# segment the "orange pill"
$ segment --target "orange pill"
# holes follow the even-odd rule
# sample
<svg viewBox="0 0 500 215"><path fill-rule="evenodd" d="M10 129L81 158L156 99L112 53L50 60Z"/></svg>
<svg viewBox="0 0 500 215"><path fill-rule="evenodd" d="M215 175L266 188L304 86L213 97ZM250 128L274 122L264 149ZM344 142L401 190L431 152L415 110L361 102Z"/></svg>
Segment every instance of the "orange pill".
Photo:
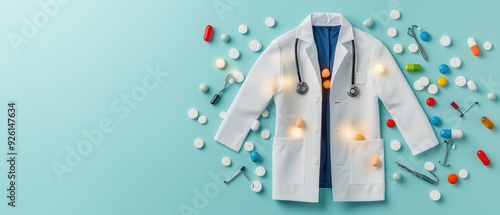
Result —
<svg viewBox="0 0 500 215"><path fill-rule="evenodd" d="M331 80L330 82L330 80L325 80L323 83L323 87L326 89L330 89Z"/></svg>
<svg viewBox="0 0 500 215"><path fill-rule="evenodd" d="M372 166L376 167L380 167L381 166L381 162L379 158L380 157L375 156L377 157L373 157L372 160Z"/></svg>
<svg viewBox="0 0 500 215"><path fill-rule="evenodd" d="M481 119L481 121L485 127L489 129L493 129L494 128L494 124L493 123L490 119L484 116Z"/></svg>
<svg viewBox="0 0 500 215"><path fill-rule="evenodd" d="M355 140L359 141L364 140L365 140L364 136L360 134L358 134L355 136Z"/></svg>
<svg viewBox="0 0 500 215"><path fill-rule="evenodd" d="M329 69L326 68L322 70L321 76L324 78L325 78L329 77L331 73L330 73Z"/></svg>
<svg viewBox="0 0 500 215"><path fill-rule="evenodd" d="M303 128L305 125L305 123L303 119L299 118L296 120L296 126L299 128Z"/></svg>
<svg viewBox="0 0 500 215"><path fill-rule="evenodd" d="M448 182L451 184L456 184L458 181L458 176L455 174L453 173L449 175L448 178Z"/></svg>
<svg viewBox="0 0 500 215"><path fill-rule="evenodd" d="M468 40L467 41L470 48L474 56L479 56L481 53L479 47L476 42L474 38L468 38Z"/></svg>

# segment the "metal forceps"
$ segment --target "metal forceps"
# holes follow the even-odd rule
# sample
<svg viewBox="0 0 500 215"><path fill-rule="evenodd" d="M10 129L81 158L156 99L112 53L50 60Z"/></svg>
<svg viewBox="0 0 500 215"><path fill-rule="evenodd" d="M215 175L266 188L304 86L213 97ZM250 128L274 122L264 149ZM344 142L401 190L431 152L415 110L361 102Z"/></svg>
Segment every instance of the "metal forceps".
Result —
<svg viewBox="0 0 500 215"><path fill-rule="evenodd" d="M417 28L418 30L422 29L420 27L416 25L413 25L407 29L407 34L415 39L415 40L417 44L418 48L420 51L425 61L427 59L426 55L417 37L415 33L414 28Z"/></svg>
<svg viewBox="0 0 500 215"><path fill-rule="evenodd" d="M425 181L431 184L436 184L438 179L436 175L430 171L428 172L431 173L434 177L435 178L434 180L425 175L418 172L398 162L396 162L396 164L412 174Z"/></svg>
<svg viewBox="0 0 500 215"><path fill-rule="evenodd" d="M226 86L230 80L232 77L233 79L232 73L230 73L226 76L225 81L221 88L212 98L210 102L213 105L219 100L220 96L226 87Z"/></svg>

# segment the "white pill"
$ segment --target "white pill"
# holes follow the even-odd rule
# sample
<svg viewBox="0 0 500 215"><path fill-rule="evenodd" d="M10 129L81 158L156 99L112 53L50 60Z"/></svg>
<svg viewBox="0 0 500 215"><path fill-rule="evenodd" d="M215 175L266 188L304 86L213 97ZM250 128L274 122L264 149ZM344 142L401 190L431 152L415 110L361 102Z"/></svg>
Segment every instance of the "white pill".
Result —
<svg viewBox="0 0 500 215"><path fill-rule="evenodd" d="M477 89L477 85L471 80L470 79L467 83L468 88L472 91L476 91Z"/></svg>
<svg viewBox="0 0 500 215"><path fill-rule="evenodd" d="M393 180L398 181L401 179L401 174L399 172L395 172L392 177L393 177Z"/></svg>
<svg viewBox="0 0 500 215"><path fill-rule="evenodd" d="M267 19L266 17L265 24L267 27L274 27L275 25L275 19L271 17L268 17Z"/></svg>
<svg viewBox="0 0 500 215"><path fill-rule="evenodd" d="M198 112L195 108L192 108L188 110L188 117L192 119L196 119L197 118L199 113Z"/></svg>
<svg viewBox="0 0 500 215"><path fill-rule="evenodd" d="M467 178L468 176L468 171L464 169L463 169L459 171L459 177L463 179Z"/></svg>
<svg viewBox="0 0 500 215"><path fill-rule="evenodd" d="M207 92L208 90L208 86L205 84L200 84L199 86L199 90L202 92Z"/></svg>
<svg viewBox="0 0 500 215"><path fill-rule="evenodd" d="M488 51L492 49L492 43L488 41L487 41L483 43L483 48Z"/></svg>
<svg viewBox="0 0 500 215"><path fill-rule="evenodd" d="M245 151L248 151L249 152L253 150L254 148L254 144L251 142L246 142L245 144L244 142L244 147Z"/></svg>
<svg viewBox="0 0 500 215"><path fill-rule="evenodd" d="M231 162L231 159L228 157L223 157L221 162L222 164L222 165L226 166L230 166Z"/></svg>
<svg viewBox="0 0 500 215"><path fill-rule="evenodd" d="M260 192L262 189L262 183L259 181L253 181L251 187L252 191L256 192Z"/></svg>
<svg viewBox="0 0 500 215"><path fill-rule="evenodd" d="M207 118L206 117L202 115L202 117L201 115L198 119L198 122L203 125L204 124L206 124L207 120Z"/></svg>
<svg viewBox="0 0 500 215"><path fill-rule="evenodd" d="M430 84L428 87L428 92L433 95L437 93L439 88L438 87L438 86L434 84Z"/></svg>
<svg viewBox="0 0 500 215"><path fill-rule="evenodd" d="M267 118L269 115L269 111L268 110L264 110L261 115L262 117Z"/></svg>
<svg viewBox="0 0 500 215"><path fill-rule="evenodd" d="M235 80L238 84L239 83L243 82L244 78L244 75L239 71L235 70L234 72L233 70L231 77L229 81L229 83L233 83Z"/></svg>
<svg viewBox="0 0 500 215"><path fill-rule="evenodd" d="M219 117L222 119L224 119L227 113L225 111L221 111L219 114Z"/></svg>
<svg viewBox="0 0 500 215"><path fill-rule="evenodd" d="M257 40L252 40L251 42L250 40L249 46L251 51L256 52L260 51L262 48L262 44Z"/></svg>
<svg viewBox="0 0 500 215"><path fill-rule="evenodd" d="M238 59L240 57L240 53L238 49L234 48L233 48L229 50L228 54L230 58L234 59Z"/></svg>
<svg viewBox="0 0 500 215"><path fill-rule="evenodd" d="M496 98L496 94L492 92L490 92L489 94L488 92L487 98L490 100L495 100Z"/></svg>
<svg viewBox="0 0 500 215"><path fill-rule="evenodd" d="M461 66L461 59L457 57L455 57L450 60L450 64L453 68L457 68Z"/></svg>
<svg viewBox="0 0 500 215"><path fill-rule="evenodd" d="M414 53L418 51L418 47L417 44L413 43L412 43L408 46L408 50L412 53Z"/></svg>
<svg viewBox="0 0 500 215"><path fill-rule="evenodd" d="M261 137L265 139L268 139L270 136L270 132L267 130L263 130L261 133Z"/></svg>
<svg viewBox="0 0 500 215"><path fill-rule="evenodd" d="M419 82L421 86L425 87L429 85L430 81L426 76L423 76L419 78Z"/></svg>
<svg viewBox="0 0 500 215"><path fill-rule="evenodd" d="M403 46L400 44L395 44L393 47L393 51L398 54L402 53L403 51Z"/></svg>
<svg viewBox="0 0 500 215"><path fill-rule="evenodd" d="M369 18L367 18L367 19L363 21L363 26L369 28L367 27L371 27L374 23L373 19Z"/></svg>
<svg viewBox="0 0 500 215"><path fill-rule="evenodd" d="M260 122L258 120L254 120L252 123L251 128L252 131L256 131L258 130L260 126Z"/></svg>
<svg viewBox="0 0 500 215"><path fill-rule="evenodd" d="M401 145L400 141L396 140L392 140L394 141L391 141L390 146L392 150L396 151L400 150L401 146Z"/></svg>
<svg viewBox="0 0 500 215"><path fill-rule="evenodd" d="M390 13L390 17L394 20L398 20L400 17L401 16L400 11L396 10L392 10Z"/></svg>
<svg viewBox="0 0 500 215"><path fill-rule="evenodd" d="M433 163L429 161L424 164L424 168L428 171L432 171L436 168L435 167L434 163Z"/></svg>
<svg viewBox="0 0 500 215"><path fill-rule="evenodd" d="M221 40L225 42L226 42L230 39L229 38L228 34L224 33L221 35Z"/></svg>
<svg viewBox="0 0 500 215"><path fill-rule="evenodd" d="M398 33L396 29L394 28L389 28L387 31L387 33L389 37L393 37L397 36L397 32Z"/></svg>
<svg viewBox="0 0 500 215"><path fill-rule="evenodd" d="M203 148L204 144L204 141L202 139L198 138L199 139L195 139L194 144L195 147L199 149Z"/></svg>
<svg viewBox="0 0 500 215"><path fill-rule="evenodd" d="M215 64L218 69L223 69L226 65L226 63L224 59L220 58L216 60L216 64Z"/></svg>
<svg viewBox="0 0 500 215"><path fill-rule="evenodd" d="M248 31L248 27L245 25L240 25L238 28L239 33L244 34L246 34Z"/></svg>
<svg viewBox="0 0 500 215"><path fill-rule="evenodd" d="M460 87L462 87L466 85L467 81L465 77L463 76L458 76L457 78L456 76L455 83L456 85Z"/></svg>
<svg viewBox="0 0 500 215"><path fill-rule="evenodd" d="M441 197L441 193L437 190L433 190L430 192L430 196L431 200L435 201L439 201Z"/></svg>
<svg viewBox="0 0 500 215"><path fill-rule="evenodd" d="M255 173L256 175L260 177L264 176L266 173L266 169L262 166L258 166L257 168L256 166Z"/></svg>
<svg viewBox="0 0 500 215"><path fill-rule="evenodd" d="M420 91L424 89L424 86L421 85L419 80L416 80L413 85L414 89L418 91Z"/></svg>
<svg viewBox="0 0 500 215"><path fill-rule="evenodd" d="M451 38L449 36L445 35L441 37L440 41L441 45L446 47L450 45L451 43Z"/></svg>

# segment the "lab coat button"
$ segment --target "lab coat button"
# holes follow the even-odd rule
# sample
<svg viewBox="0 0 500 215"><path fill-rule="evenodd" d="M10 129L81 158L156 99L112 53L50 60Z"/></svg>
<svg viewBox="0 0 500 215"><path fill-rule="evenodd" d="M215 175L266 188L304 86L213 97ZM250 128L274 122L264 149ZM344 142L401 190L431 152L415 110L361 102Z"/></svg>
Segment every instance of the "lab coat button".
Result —
<svg viewBox="0 0 500 215"><path fill-rule="evenodd" d="M318 95L314 95L314 99L313 97L315 103L319 103L319 99L320 100Z"/></svg>
<svg viewBox="0 0 500 215"><path fill-rule="evenodd" d="M315 134L316 132L316 135L319 131L319 130L318 126L313 126L313 130Z"/></svg>
<svg viewBox="0 0 500 215"><path fill-rule="evenodd" d="M317 165L319 161L317 157L313 157L312 161L314 165Z"/></svg>

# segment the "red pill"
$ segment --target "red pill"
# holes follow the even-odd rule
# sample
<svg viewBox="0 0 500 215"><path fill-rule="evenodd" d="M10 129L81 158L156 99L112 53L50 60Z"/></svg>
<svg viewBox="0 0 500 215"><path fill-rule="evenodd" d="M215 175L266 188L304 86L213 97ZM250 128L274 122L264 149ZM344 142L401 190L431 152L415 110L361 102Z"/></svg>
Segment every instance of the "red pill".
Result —
<svg viewBox="0 0 500 215"><path fill-rule="evenodd" d="M386 125L390 128L392 128L396 125L394 120L393 119L389 119L386 121Z"/></svg>
<svg viewBox="0 0 500 215"><path fill-rule="evenodd" d="M434 98L430 97L426 100L427 105L430 106L434 106L436 102Z"/></svg>
<svg viewBox="0 0 500 215"><path fill-rule="evenodd" d="M478 158L480 159L483 164L483 165L488 166L490 165L490 161L486 154L485 154L483 150L478 150L477 153Z"/></svg>
<svg viewBox="0 0 500 215"><path fill-rule="evenodd" d="M458 181L459 180L457 175L453 173L448 176L448 180L450 184L456 184Z"/></svg>
<svg viewBox="0 0 500 215"><path fill-rule="evenodd" d="M205 31L204 36L204 40L207 42L211 41L213 33L213 27L211 25L207 25Z"/></svg>
<svg viewBox="0 0 500 215"><path fill-rule="evenodd" d="M459 107L453 100L451 103L451 106L455 109L459 109Z"/></svg>

